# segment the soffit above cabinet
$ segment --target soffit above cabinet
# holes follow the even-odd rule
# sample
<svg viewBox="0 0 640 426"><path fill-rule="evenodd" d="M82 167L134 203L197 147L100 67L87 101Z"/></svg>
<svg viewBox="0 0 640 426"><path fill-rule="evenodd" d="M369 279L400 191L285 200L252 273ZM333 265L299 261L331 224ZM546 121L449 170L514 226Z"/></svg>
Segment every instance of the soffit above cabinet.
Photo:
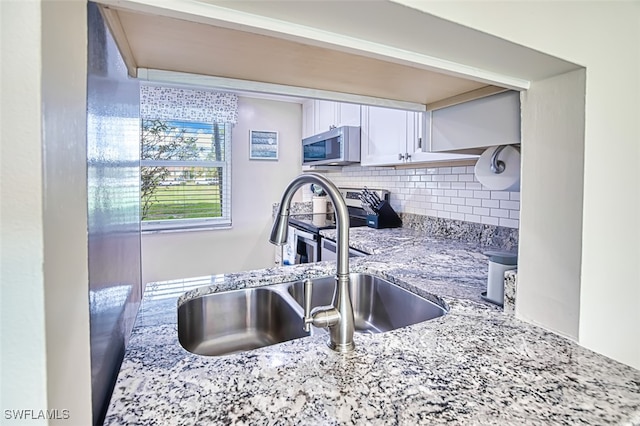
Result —
<svg viewBox="0 0 640 426"><path fill-rule="evenodd" d="M327 17L318 12L327 7L327 2L287 2L286 8L297 8L319 18L319 25L314 29L298 14L292 17L301 23L283 20L283 16L269 16L265 10L276 9L277 2L255 2L263 7L259 14L232 9L246 2L222 2L226 6L188 0L172 3L158 3L148 0L102 0L102 11L127 64L130 74L135 77L141 69L162 70L303 88L355 95L378 99L387 99L437 107L446 106L452 97L456 103L507 88L528 88L528 80L481 69L473 63L467 65L431 56L426 51L417 52L415 39L405 44L410 50L403 50L401 41L394 36L386 46L379 40L367 40L371 34L358 38L347 27L344 34L335 33L335 28L321 28ZM400 6L383 1L366 3L366 12L385 16L386 7L398 11ZM343 5L345 16L359 11L351 2L335 2ZM424 14L402 7L402 13L419 14L414 19L433 19ZM386 27L382 34L396 35ZM424 34L416 32L416 37L424 41ZM431 38L427 44L441 43ZM315 4L322 9L308 9Z"/></svg>
<svg viewBox="0 0 640 426"><path fill-rule="evenodd" d="M427 104L479 89L487 90L487 84L405 65L258 34L162 16L109 8L107 21L126 62L130 73L134 75L138 69L155 69L285 85L360 95L377 98Z"/></svg>

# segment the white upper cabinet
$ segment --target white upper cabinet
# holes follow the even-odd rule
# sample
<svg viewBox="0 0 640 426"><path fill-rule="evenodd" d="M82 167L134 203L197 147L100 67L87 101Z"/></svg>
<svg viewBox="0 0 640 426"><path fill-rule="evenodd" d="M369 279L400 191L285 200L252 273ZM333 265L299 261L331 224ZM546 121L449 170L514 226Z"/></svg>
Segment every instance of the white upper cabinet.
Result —
<svg viewBox="0 0 640 426"><path fill-rule="evenodd" d="M476 159L477 155L450 154L446 153L433 153L428 151L429 143L428 139L430 122L429 118L430 114L371 106L362 106L361 144L361 166L374 166L445 162Z"/></svg>
<svg viewBox="0 0 640 426"><path fill-rule="evenodd" d="M315 133L314 102L314 100L305 100L302 105L302 137L303 139L314 135Z"/></svg>
<svg viewBox="0 0 640 426"><path fill-rule="evenodd" d="M415 112L371 106L362 106L361 145L361 165L365 166L401 164L405 162L405 156L408 152L408 141L418 137Z"/></svg>
<svg viewBox="0 0 640 426"><path fill-rule="evenodd" d="M439 152L481 148L497 145L519 144L521 140L520 133L520 103L519 92L509 91L432 111L431 152Z"/></svg>
<svg viewBox="0 0 640 426"><path fill-rule="evenodd" d="M303 138L327 131L335 127L346 126L360 126L361 106L359 105L331 101L317 100L308 100L303 103Z"/></svg>

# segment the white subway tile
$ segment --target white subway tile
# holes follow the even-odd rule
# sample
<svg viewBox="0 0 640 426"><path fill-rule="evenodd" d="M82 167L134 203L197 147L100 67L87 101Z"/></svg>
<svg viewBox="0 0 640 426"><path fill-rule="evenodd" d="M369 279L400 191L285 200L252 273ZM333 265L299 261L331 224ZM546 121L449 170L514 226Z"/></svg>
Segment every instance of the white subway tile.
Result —
<svg viewBox="0 0 640 426"><path fill-rule="evenodd" d="M449 182L438 182L438 188L441 189L450 189L451 187L451 183Z"/></svg>
<svg viewBox="0 0 640 426"><path fill-rule="evenodd" d="M465 203L465 199L463 198L456 197L452 197L451 200L451 204L458 205L464 205Z"/></svg>
<svg viewBox="0 0 640 426"><path fill-rule="evenodd" d="M509 218L509 210L500 209L496 209L492 208L490 211L490 215L493 217L504 218Z"/></svg>
<svg viewBox="0 0 640 426"><path fill-rule="evenodd" d="M462 174L458 175L458 180L462 182L473 182L474 180L474 175L470 174Z"/></svg>
<svg viewBox="0 0 640 426"><path fill-rule="evenodd" d="M437 202L438 197L433 195L429 195L425 197L425 199L426 201L434 203Z"/></svg>
<svg viewBox="0 0 640 426"><path fill-rule="evenodd" d="M429 210L425 210L424 213L425 215L433 217L437 217L437 211L433 209L427 209Z"/></svg>
<svg viewBox="0 0 640 426"><path fill-rule="evenodd" d="M419 175L410 175L409 177L409 181L414 182L420 181L421 180Z"/></svg>
<svg viewBox="0 0 640 426"><path fill-rule="evenodd" d="M471 190L480 190L482 189L482 185L480 183L474 182L466 182L466 189Z"/></svg>
<svg viewBox="0 0 640 426"><path fill-rule="evenodd" d="M415 182L415 187L418 188L426 188L426 182Z"/></svg>
<svg viewBox="0 0 640 426"><path fill-rule="evenodd" d="M448 204L450 205L444 205L444 210L450 212L457 212L457 206Z"/></svg>
<svg viewBox="0 0 640 426"><path fill-rule="evenodd" d="M461 213L455 213L453 211L450 215L450 218L456 220L464 221L465 219L465 215Z"/></svg>
<svg viewBox="0 0 640 426"><path fill-rule="evenodd" d="M445 177L445 181L452 182L457 182L458 180L458 175L446 175Z"/></svg>
<svg viewBox="0 0 640 426"><path fill-rule="evenodd" d="M457 190L449 189L445 189L444 191L444 195L450 197L456 197L458 196L458 192Z"/></svg>
<svg viewBox="0 0 640 426"><path fill-rule="evenodd" d="M444 196L444 190L436 189L434 189L431 191L432 195L439 196Z"/></svg>
<svg viewBox="0 0 640 426"><path fill-rule="evenodd" d="M440 167L437 169L438 171L437 173L441 175L450 174L452 173L452 168L450 167Z"/></svg>
<svg viewBox="0 0 640 426"><path fill-rule="evenodd" d="M451 182L450 184L452 189L462 189L462 190L466 189L466 184L463 182Z"/></svg>
<svg viewBox="0 0 640 426"><path fill-rule="evenodd" d="M468 206L472 206L476 207L477 206L481 206L481 200L472 198L466 198L465 200L465 204Z"/></svg>
<svg viewBox="0 0 640 426"><path fill-rule="evenodd" d="M444 205L436 203L432 203L432 209L438 211L444 211Z"/></svg>
<svg viewBox="0 0 640 426"><path fill-rule="evenodd" d="M520 201L520 192L510 192L510 200L515 201Z"/></svg>
<svg viewBox="0 0 640 426"><path fill-rule="evenodd" d="M489 216L490 212L490 209L481 207L474 207L473 212L474 214L484 216Z"/></svg>
<svg viewBox="0 0 640 426"><path fill-rule="evenodd" d="M517 201L507 201L501 200L500 203L500 207L506 209L515 210L519 210L520 208L520 203Z"/></svg>
<svg viewBox="0 0 640 426"><path fill-rule="evenodd" d="M508 216L512 219L519 220L520 215L520 211L518 210L509 210L510 216Z"/></svg>
<svg viewBox="0 0 640 426"><path fill-rule="evenodd" d="M427 168L426 171L427 174L434 175L438 173L438 169L436 168Z"/></svg>
<svg viewBox="0 0 640 426"><path fill-rule="evenodd" d="M430 175L420 175L420 180L422 181L426 181L424 182L430 181L432 180L432 176Z"/></svg>
<svg viewBox="0 0 640 426"><path fill-rule="evenodd" d="M465 220L470 222L481 223L481 217L476 215L469 214L465 214Z"/></svg>
<svg viewBox="0 0 640 426"><path fill-rule="evenodd" d="M438 217L443 218L451 219L450 218L450 212L442 211L438 211Z"/></svg>
<svg viewBox="0 0 640 426"><path fill-rule="evenodd" d="M471 206L467 206L459 205L458 208L458 212L467 214L471 214L473 213L473 209Z"/></svg>
<svg viewBox="0 0 640 426"><path fill-rule="evenodd" d="M475 174L475 166L466 166L466 173L469 174Z"/></svg>
<svg viewBox="0 0 640 426"><path fill-rule="evenodd" d="M499 208L499 201L497 200L493 200L483 199L482 202L482 207L495 208Z"/></svg>
<svg viewBox="0 0 640 426"><path fill-rule="evenodd" d="M491 191L491 199L500 200L509 200L509 192L501 191Z"/></svg>
<svg viewBox="0 0 640 426"><path fill-rule="evenodd" d="M481 223L485 224L498 226L499 225L499 221L498 218L491 217L487 216L482 216L481 221Z"/></svg>
<svg viewBox="0 0 640 426"><path fill-rule="evenodd" d="M478 190L474 191L474 198L481 199L489 199L490 197L490 191L485 191Z"/></svg>
<svg viewBox="0 0 640 426"><path fill-rule="evenodd" d="M438 203L445 204L450 204L451 202L451 197L439 196L437 200Z"/></svg>
<svg viewBox="0 0 640 426"><path fill-rule="evenodd" d="M519 228L519 220L501 218L499 221L499 225L502 226L512 228Z"/></svg>
<svg viewBox="0 0 640 426"><path fill-rule="evenodd" d="M427 188L436 188L438 187L438 183L436 182L425 182Z"/></svg>
<svg viewBox="0 0 640 426"><path fill-rule="evenodd" d="M414 174L418 175L422 175L426 174L426 169L424 168L418 168L420 169L416 169L416 173Z"/></svg>
<svg viewBox="0 0 640 426"><path fill-rule="evenodd" d="M468 198L472 198L473 196L473 191L469 190L459 190L458 192L458 196Z"/></svg>
<svg viewBox="0 0 640 426"><path fill-rule="evenodd" d="M455 174L462 174L466 173L466 167L464 166L460 166L456 167L452 167L452 173Z"/></svg>
<svg viewBox="0 0 640 426"><path fill-rule="evenodd" d="M445 181L445 175L432 175L432 181L443 182Z"/></svg>

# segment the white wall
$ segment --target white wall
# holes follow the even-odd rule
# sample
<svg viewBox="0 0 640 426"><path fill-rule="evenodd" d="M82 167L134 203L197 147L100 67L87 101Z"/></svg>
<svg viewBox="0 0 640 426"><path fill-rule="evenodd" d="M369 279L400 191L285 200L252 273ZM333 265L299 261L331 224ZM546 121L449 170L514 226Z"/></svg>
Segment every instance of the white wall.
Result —
<svg viewBox="0 0 640 426"><path fill-rule="evenodd" d="M142 238L143 283L155 281L263 268L273 266L274 260L274 246L268 242L272 221L272 205L280 199L282 192L291 179L301 173L301 135L302 111L301 104L262 99L239 97L239 121L234 127L232 137L232 229L203 231L145 234ZM279 132L279 161L249 160L249 130L269 130Z"/></svg>
<svg viewBox="0 0 640 426"><path fill-rule="evenodd" d="M408 213L513 228L519 227L520 192L499 191L489 190L476 179L473 166L421 167L396 169L389 167L372 167L350 166L335 172L328 172L327 176L339 187L355 186L390 190L390 205L398 212Z"/></svg>
<svg viewBox="0 0 640 426"><path fill-rule="evenodd" d="M522 212L522 227L519 234L518 292L516 302L516 315L576 340L578 339L580 308L580 285L582 238L583 178L584 150L584 104L585 70L578 70L541 81L533 82L530 89L522 95L522 204L525 208Z"/></svg>
<svg viewBox="0 0 640 426"><path fill-rule="evenodd" d="M584 151L584 189L580 292L579 342L587 347L640 369L640 257L640 143L640 48L640 4L636 2L486 2L428 2L409 0L394 0L424 11L582 65L586 67L586 118ZM521 232L527 232L528 225L524 218L537 207L522 203ZM561 201L556 208L566 208ZM540 307L540 315L547 309Z"/></svg>
<svg viewBox="0 0 640 426"><path fill-rule="evenodd" d="M43 246L42 156L41 149L41 96L39 85L41 74L40 65L40 4L36 2L4 2L0 3L1 24L2 80L0 106L2 110L0 126L2 149L0 173L1 267L1 332L2 344L0 405L2 410L26 407L47 408L46 378L46 342L44 305Z"/></svg>
<svg viewBox="0 0 640 426"><path fill-rule="evenodd" d="M75 423L89 424L92 418L91 403L91 373L88 290L87 189L86 119L87 53L87 5L81 1L42 1L42 118L43 125L42 134L44 182L43 190L44 212L44 277L47 348L47 379L48 409L68 409ZM64 418L49 424L66 423ZM64 51L64 60L59 56Z"/></svg>
<svg viewBox="0 0 640 426"><path fill-rule="evenodd" d="M2 168L1 190L2 196L2 393L1 403L3 424L12 424L4 410L41 410L67 410L73 424L91 424L91 386L89 344L89 317L87 275L87 245L85 116L86 112L86 3L82 1L50 2L4 2L0 5L2 40ZM57 423L44 421L28 421L33 424Z"/></svg>

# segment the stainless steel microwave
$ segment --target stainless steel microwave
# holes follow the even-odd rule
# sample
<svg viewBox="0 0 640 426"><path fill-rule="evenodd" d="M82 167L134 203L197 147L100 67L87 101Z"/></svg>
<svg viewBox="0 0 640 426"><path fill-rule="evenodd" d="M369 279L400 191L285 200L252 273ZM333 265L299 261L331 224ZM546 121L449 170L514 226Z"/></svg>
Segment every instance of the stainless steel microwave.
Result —
<svg viewBox="0 0 640 426"><path fill-rule="evenodd" d="M302 165L343 165L360 162L360 127L352 126L341 126L320 134L309 137L302 140Z"/></svg>

